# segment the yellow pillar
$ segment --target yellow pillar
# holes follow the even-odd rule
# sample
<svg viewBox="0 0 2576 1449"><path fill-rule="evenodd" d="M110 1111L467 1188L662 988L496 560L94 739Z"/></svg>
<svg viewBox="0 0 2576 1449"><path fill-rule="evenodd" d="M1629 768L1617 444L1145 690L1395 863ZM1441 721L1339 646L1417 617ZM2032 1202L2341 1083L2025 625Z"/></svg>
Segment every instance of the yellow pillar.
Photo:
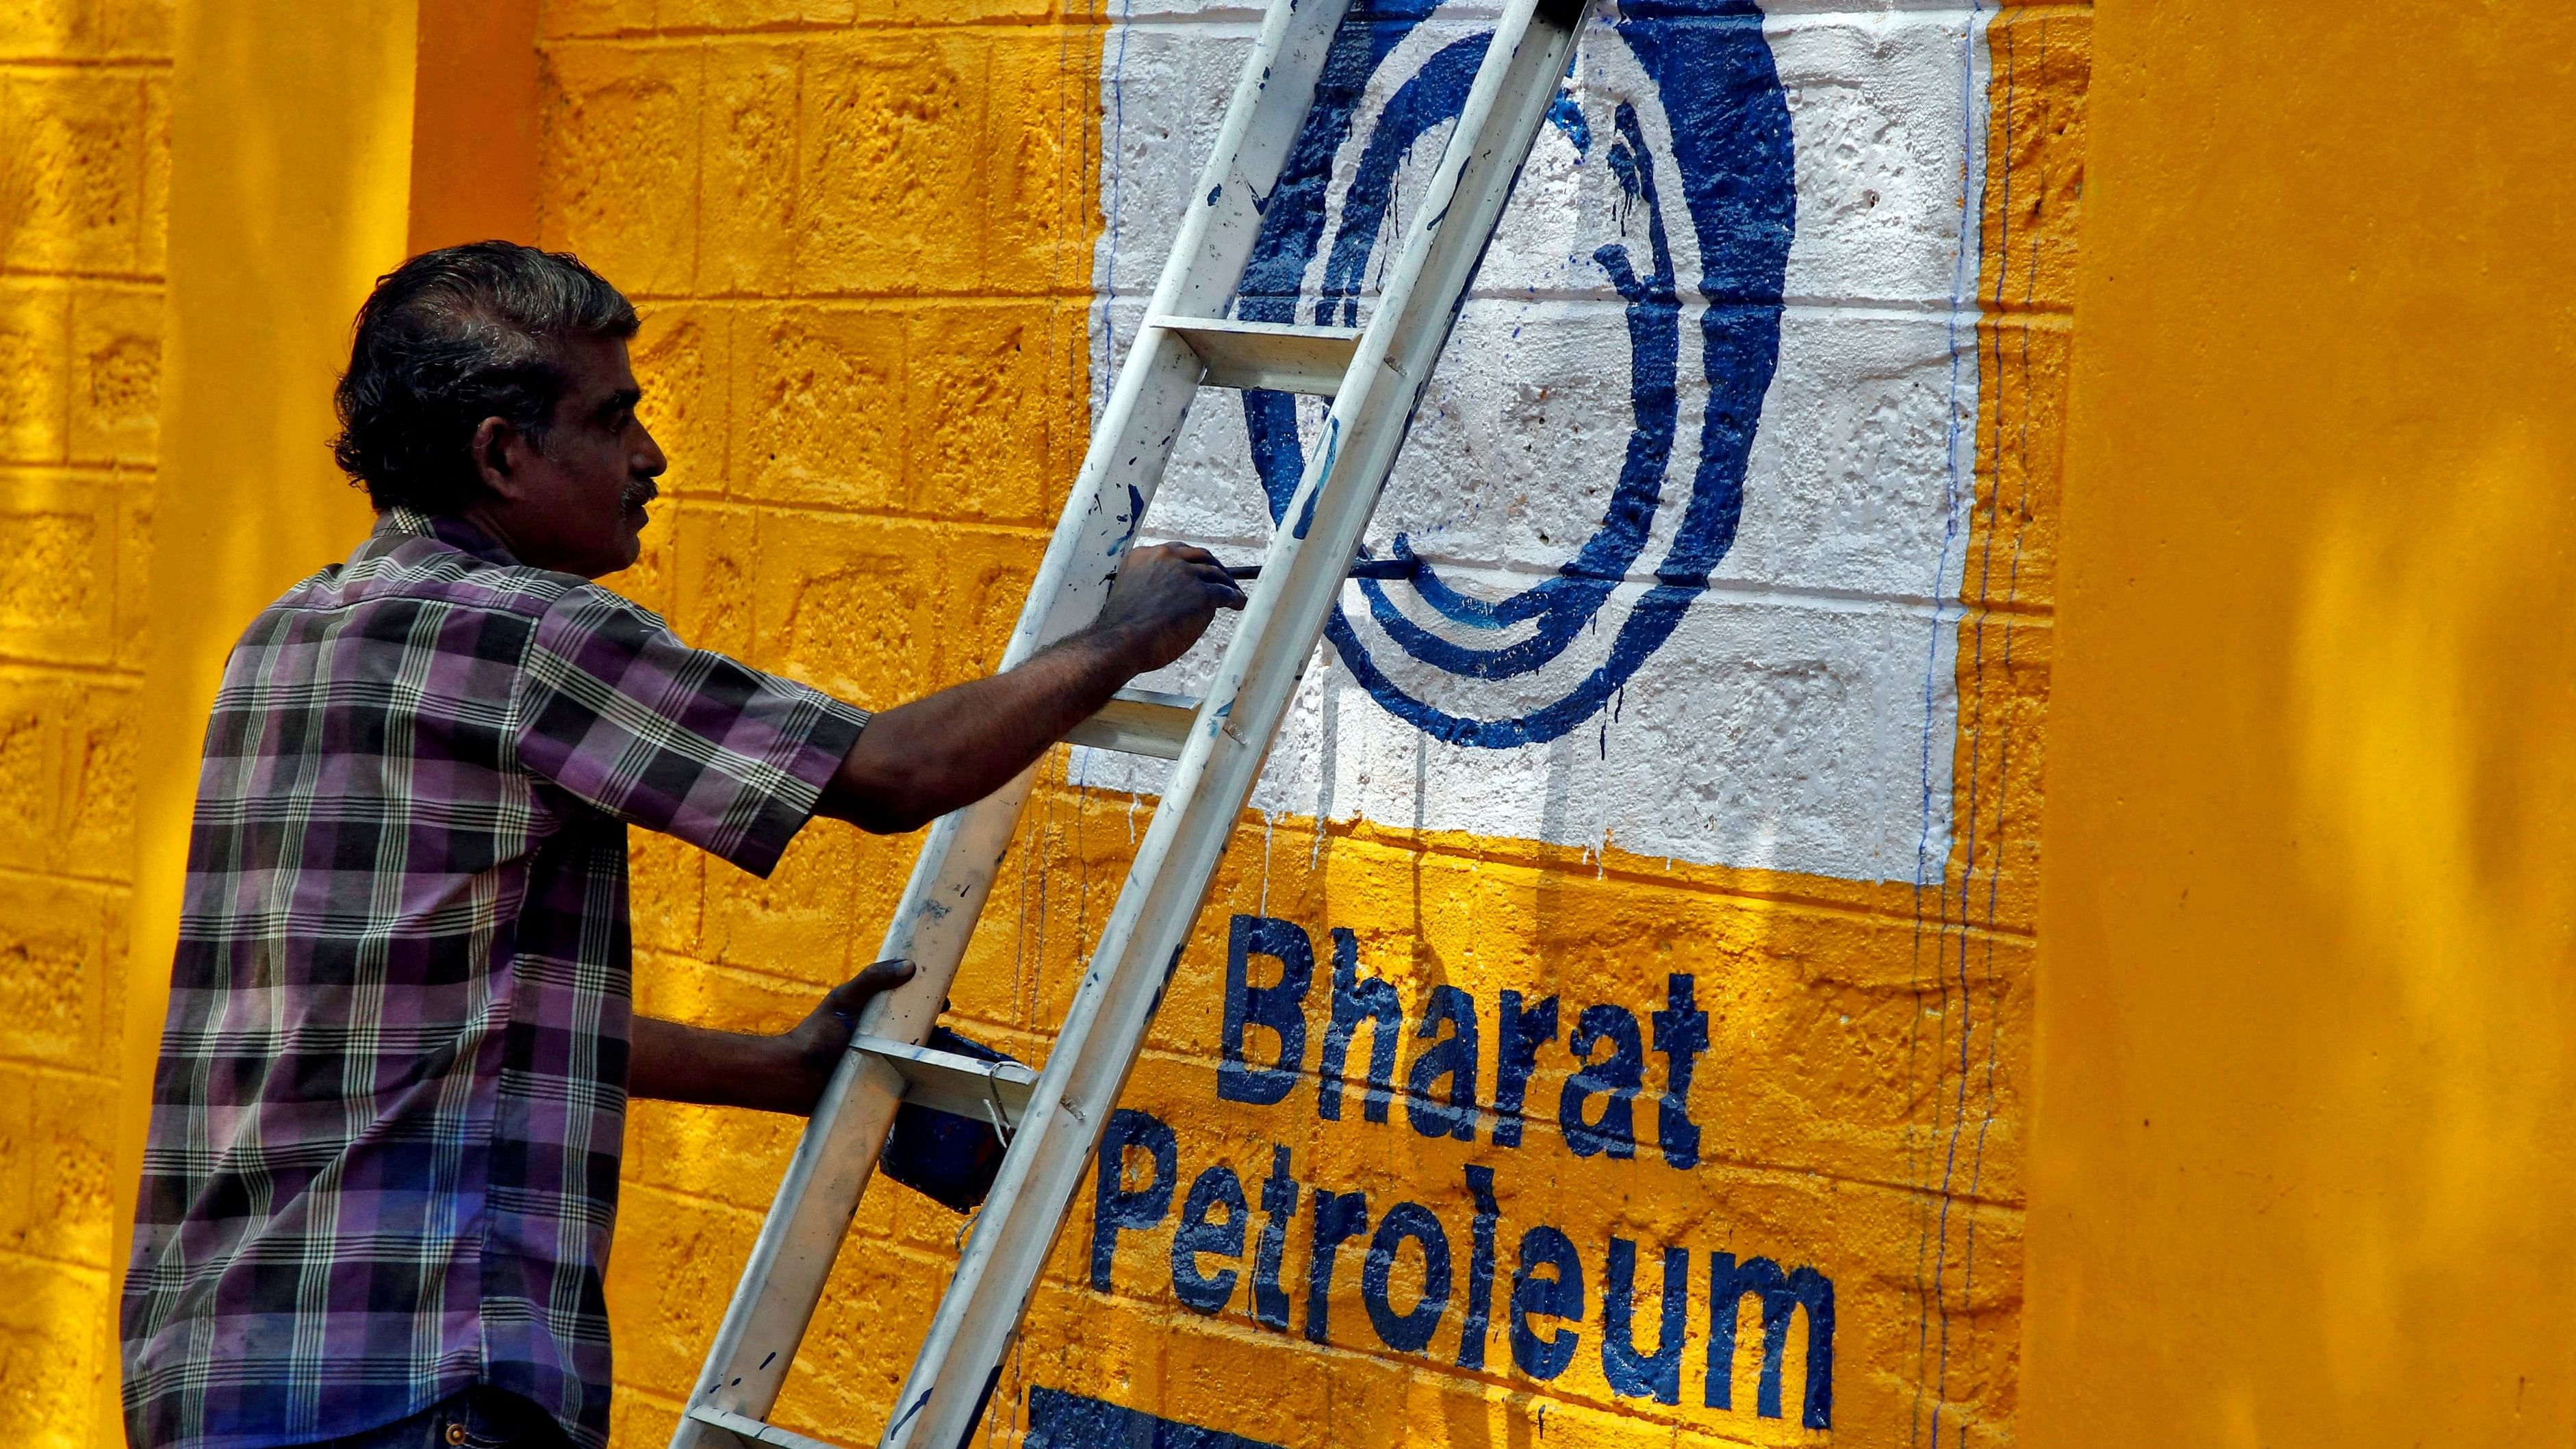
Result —
<svg viewBox="0 0 2576 1449"><path fill-rule="evenodd" d="M538 0L419 0L407 252L414 253L470 241L498 238L533 244L538 240L539 112Z"/></svg>
<svg viewBox="0 0 2576 1449"><path fill-rule="evenodd" d="M2576 246L2576 133L2565 124L2576 7L2121 3L2100 11L2046 804L2022 1443L2053 1448L2541 1443L2576 1419L2576 1232L2576 460L2576 328L2565 280Z"/></svg>
<svg viewBox="0 0 2576 1449"><path fill-rule="evenodd" d="M136 807L137 862L122 1055L125 1083L116 1171L119 1265L125 1257L153 1064L156 1058L205 716L229 645L252 615L297 578L344 556L372 523L367 505L333 465L331 388L346 359L350 319L375 280L413 248L480 235L534 235L535 15L528 0L189 0L182 6L175 55L164 390ZM123 1441L112 1368L100 1394L97 1443Z"/></svg>

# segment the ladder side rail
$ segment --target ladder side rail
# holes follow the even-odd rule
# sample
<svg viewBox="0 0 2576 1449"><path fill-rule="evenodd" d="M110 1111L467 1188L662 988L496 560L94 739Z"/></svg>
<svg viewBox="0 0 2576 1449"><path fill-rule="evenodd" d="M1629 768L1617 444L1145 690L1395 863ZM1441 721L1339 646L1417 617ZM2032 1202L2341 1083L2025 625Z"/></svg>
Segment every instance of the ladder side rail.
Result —
<svg viewBox="0 0 2576 1449"><path fill-rule="evenodd" d="M757 1419L773 1407L901 1103L905 1083L891 1065L850 1052L837 1067L803 1132L688 1401ZM1162 329L1145 329L1125 362L1003 659L1006 669L1095 618L1116 558L1135 535L1205 366L1180 338ZM1273 0L1245 67L1199 192L1157 288L1155 312L1181 311L1214 285L1220 305L1250 255L1258 230L1248 179L1273 184L1305 113L1346 0L1304 4ZM917 1045L935 1022L1034 782L1034 766L993 795L932 825L877 959L908 959L917 969L910 983L871 1002L858 1025L859 1032ZM730 1433L683 1414L671 1449L734 1449ZM1218 269L1222 285L1193 281L1196 268ZM1229 143L1257 154L1228 156Z"/></svg>
<svg viewBox="0 0 2576 1449"><path fill-rule="evenodd" d="M862 1052L845 1053L805 1127L689 1399L758 1419L773 1407L902 1102L904 1080L893 1067ZM918 1045L933 1026L1014 835L1036 773L1034 766L985 799L933 823L876 958L910 960L917 970L911 981L869 1003L856 1032ZM1148 448L1089 470L1075 497L1087 506L1069 510L1031 592L1014 649L1025 636L1051 641L1096 616L1110 566L1131 531L1132 504L1109 504L1116 493L1147 497L1160 482L1162 454ZM1138 394L1129 406L1130 433L1176 430L1202 369L1187 349L1172 339L1130 359ZM671 1449L734 1449L704 1422L683 1417ZM1105 431L1094 441L1103 445L1121 440Z"/></svg>
<svg viewBox="0 0 2576 1449"><path fill-rule="evenodd" d="M1485 253L1574 52L1586 0L1508 0L1444 154L1415 213L1353 360L1352 379L1331 412L1271 547L1284 596L1312 615L1297 628L1265 632L1254 647L1229 653L1206 697L1206 708L1276 728L1321 631ZM1263 585L1275 567L1265 561Z"/></svg>
<svg viewBox="0 0 2576 1449"><path fill-rule="evenodd" d="M1327 424L1348 442L1315 448L1289 517L1314 509L1306 527L1281 530L1182 758L1155 815L962 1261L903 1389L880 1449L943 1449L966 1442L981 1420L1008 1350L1145 1035L1290 699L1304 658L1313 651L1430 371L1572 51L1580 3L1512 0L1410 232L1398 271Z"/></svg>
<svg viewBox="0 0 2576 1449"><path fill-rule="evenodd" d="M1145 316L1221 318L1248 262L1279 174L1308 117L1323 67L1350 0L1271 0L1199 177Z"/></svg>

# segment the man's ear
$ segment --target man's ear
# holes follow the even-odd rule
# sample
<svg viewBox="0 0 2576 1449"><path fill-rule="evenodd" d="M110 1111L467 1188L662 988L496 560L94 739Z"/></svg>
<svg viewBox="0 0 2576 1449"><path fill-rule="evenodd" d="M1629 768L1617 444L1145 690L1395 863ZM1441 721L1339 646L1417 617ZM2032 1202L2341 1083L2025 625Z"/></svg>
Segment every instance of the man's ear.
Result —
<svg viewBox="0 0 2576 1449"><path fill-rule="evenodd" d="M472 437L470 450L480 481L488 491L502 498L517 498L517 451L527 447L525 436L514 424L498 416L488 416L479 423Z"/></svg>

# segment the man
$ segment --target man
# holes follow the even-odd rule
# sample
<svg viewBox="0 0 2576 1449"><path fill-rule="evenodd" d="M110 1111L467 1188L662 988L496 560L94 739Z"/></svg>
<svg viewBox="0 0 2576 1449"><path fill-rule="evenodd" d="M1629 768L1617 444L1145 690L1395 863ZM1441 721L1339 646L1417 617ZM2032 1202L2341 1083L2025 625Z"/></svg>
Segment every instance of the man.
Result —
<svg viewBox="0 0 2576 1449"><path fill-rule="evenodd" d="M625 1099L632 1095L804 1114L813 1106L867 998L909 977L901 962L873 965L775 1037L726 1033L630 1015L626 825L667 831L761 876L816 813L879 832L909 831L1006 783L1133 675L1176 659L1240 593L1206 552L1172 546L1131 551L1094 624L1014 669L876 715L681 642L653 615L589 581L632 564L665 457L640 421L626 345L639 324L626 298L571 257L495 242L423 254L384 278L358 317L336 456L381 512L377 529L349 560L298 584L254 621L231 654L209 728L123 1315L128 1431L136 1446L230 1449L325 1443L380 1449L604 1442L611 1370L601 1282L613 1224Z"/></svg>

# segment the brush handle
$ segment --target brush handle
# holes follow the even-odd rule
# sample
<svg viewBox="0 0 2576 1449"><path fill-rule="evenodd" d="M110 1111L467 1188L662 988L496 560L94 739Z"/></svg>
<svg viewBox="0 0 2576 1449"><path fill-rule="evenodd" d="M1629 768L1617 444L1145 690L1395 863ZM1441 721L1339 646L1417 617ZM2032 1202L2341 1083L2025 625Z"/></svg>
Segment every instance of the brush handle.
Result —
<svg viewBox="0 0 2576 1449"><path fill-rule="evenodd" d="M1364 579L1393 580L1412 578L1418 569L1418 561L1409 558L1356 560L1349 572L1349 577ZM1228 575L1237 580L1251 580L1260 577L1261 564L1227 566Z"/></svg>

